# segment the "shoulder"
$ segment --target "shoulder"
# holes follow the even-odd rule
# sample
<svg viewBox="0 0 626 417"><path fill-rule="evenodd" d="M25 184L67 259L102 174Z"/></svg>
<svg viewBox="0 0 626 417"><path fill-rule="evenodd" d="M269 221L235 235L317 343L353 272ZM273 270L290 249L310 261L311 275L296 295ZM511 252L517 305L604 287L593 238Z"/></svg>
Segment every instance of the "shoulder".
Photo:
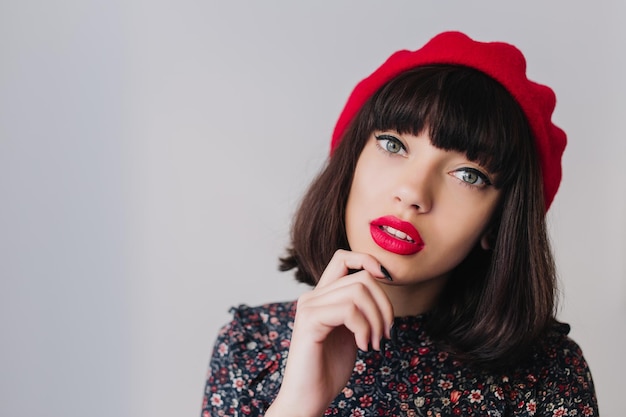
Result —
<svg viewBox="0 0 626 417"><path fill-rule="evenodd" d="M231 308L232 319L220 329L213 351L206 383L203 409L214 415L237 415L237 410L243 410L244 414L260 415L274 397L281 383L281 374L289 345L295 312L295 302L267 304L253 307L245 305Z"/></svg>
<svg viewBox="0 0 626 417"><path fill-rule="evenodd" d="M583 377L587 380L591 381L590 371L580 346L569 336L570 328L568 324L556 322L536 347L533 353L533 363L541 365L541 372L543 376L551 376L559 380Z"/></svg>
<svg viewBox="0 0 626 417"><path fill-rule="evenodd" d="M575 411L582 416L598 415L596 394L590 369L580 346L569 336L570 328L568 324L557 322L547 331L545 335L535 346L525 366L519 367L513 380L515 388L527 388L534 392L535 407L540 411L549 412L555 415L569 415Z"/></svg>
<svg viewBox="0 0 626 417"><path fill-rule="evenodd" d="M231 308L230 311L232 313L234 322L249 330L278 330L287 327L291 327L295 317L296 305L294 300L289 302L270 303L252 307L244 304Z"/></svg>
<svg viewBox="0 0 626 417"><path fill-rule="evenodd" d="M251 348L251 345L260 343L264 345L272 344L278 340L290 339L296 308L296 301L290 302L270 303L257 306L249 306L244 304L231 308L232 320L220 329L218 339L223 342L230 341L231 345L244 343L244 348Z"/></svg>

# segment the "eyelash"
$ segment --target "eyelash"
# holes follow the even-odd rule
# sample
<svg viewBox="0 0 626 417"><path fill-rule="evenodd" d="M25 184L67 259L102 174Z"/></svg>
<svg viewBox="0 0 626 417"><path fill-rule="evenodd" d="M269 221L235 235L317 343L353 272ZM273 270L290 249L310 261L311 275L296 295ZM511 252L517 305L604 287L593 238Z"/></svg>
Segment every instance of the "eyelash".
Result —
<svg viewBox="0 0 626 417"><path fill-rule="evenodd" d="M492 185L492 183L486 174L477 169L468 167L463 167L465 168L460 168L451 172L451 175L458 179L459 182L463 185L474 189L478 188L479 189L485 188ZM484 183L478 184L468 182L458 177L456 177L455 173L459 173L461 172L470 172L478 176L478 178Z"/></svg>
<svg viewBox="0 0 626 417"><path fill-rule="evenodd" d="M377 142L377 148L389 156L401 155L401 152L406 152L407 150L405 146L400 139L392 135L384 134L375 135ZM400 150L397 152L392 152L387 149L381 145L381 141L387 141L387 143L393 143L399 146Z"/></svg>

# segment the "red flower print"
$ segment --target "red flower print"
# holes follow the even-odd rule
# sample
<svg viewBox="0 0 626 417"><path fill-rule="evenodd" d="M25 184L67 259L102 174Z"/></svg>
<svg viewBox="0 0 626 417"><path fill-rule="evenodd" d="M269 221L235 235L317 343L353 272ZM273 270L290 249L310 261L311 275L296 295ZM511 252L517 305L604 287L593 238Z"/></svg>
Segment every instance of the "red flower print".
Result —
<svg viewBox="0 0 626 417"><path fill-rule="evenodd" d="M581 354L575 354L575 345L566 338L550 339L537 352L540 359L529 368L516 368L507 376L500 372L478 371L449 353L440 351L440 347L432 342L421 326L421 320L406 319L396 323L411 343L387 350L385 356L378 352L359 352L354 365L353 373L340 394L325 411L324 415L360 417L372 415L442 417L464 417L474 414L487 415L503 408L528 417L538 417L544 410L536 395L555 400L546 404L546 417L597 417L596 399L593 394L586 362ZM294 303L277 303L266 306L234 308L235 321L224 327L215 346L204 392L201 417L223 417L236 415L251 417L267 408L280 389L281 376L290 344L296 308ZM571 364L568 375L561 374L567 360ZM536 387L540 381L543 388ZM253 386L252 381L261 382ZM551 362L548 353L554 357Z"/></svg>
<svg viewBox="0 0 626 417"><path fill-rule="evenodd" d="M593 408L588 405L584 406L584 407L582 412L584 416L592 416L593 414Z"/></svg>
<svg viewBox="0 0 626 417"><path fill-rule="evenodd" d="M358 360L355 364L354 369L357 373L361 374L365 371L366 367L364 362L362 360Z"/></svg>
<svg viewBox="0 0 626 417"><path fill-rule="evenodd" d="M563 407L562 406L553 411L553 417L562 417L567 415L567 410Z"/></svg>
<svg viewBox="0 0 626 417"><path fill-rule="evenodd" d="M211 405L214 406L218 406L218 407L223 405L223 402L220 395L218 394L213 394L211 397Z"/></svg>
<svg viewBox="0 0 626 417"><path fill-rule="evenodd" d="M371 406L373 402L373 398L370 396L366 394L359 398L361 406L361 407L366 408Z"/></svg>
<svg viewBox="0 0 626 417"><path fill-rule="evenodd" d="M228 350L228 345L224 343L220 343L218 347L218 353L221 355L219 356L223 356L227 354L229 349Z"/></svg>
<svg viewBox="0 0 626 417"><path fill-rule="evenodd" d="M362 409L358 408L357 408L353 410L350 416L351 417L364 417L364 412Z"/></svg>
<svg viewBox="0 0 626 417"><path fill-rule="evenodd" d="M494 394L498 400L500 400L504 399L504 396L503 391L501 387L495 387L494 392Z"/></svg>
<svg viewBox="0 0 626 417"><path fill-rule="evenodd" d="M451 382L447 380L440 380L438 384L439 387L445 390L452 388L452 386L453 386Z"/></svg>
<svg viewBox="0 0 626 417"><path fill-rule="evenodd" d="M238 390L236 391L241 391L241 390L244 386L244 382L242 378L238 377L234 379L233 380L233 386Z"/></svg>
<svg viewBox="0 0 626 417"><path fill-rule="evenodd" d="M471 390L470 396L469 396L471 404L472 403L478 403L482 402L484 398L480 390L476 390L475 388L475 390Z"/></svg>

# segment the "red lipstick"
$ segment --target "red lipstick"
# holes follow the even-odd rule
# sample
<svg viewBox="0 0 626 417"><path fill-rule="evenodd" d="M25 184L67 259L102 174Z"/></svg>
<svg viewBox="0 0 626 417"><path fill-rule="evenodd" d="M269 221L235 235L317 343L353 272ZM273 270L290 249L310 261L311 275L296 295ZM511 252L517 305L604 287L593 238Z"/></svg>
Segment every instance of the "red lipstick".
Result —
<svg viewBox="0 0 626 417"><path fill-rule="evenodd" d="M393 216L385 216L374 220L370 224L370 232L373 239L376 244L387 251L402 255L411 255L417 253L424 247L424 243L416 228L410 223L399 219Z"/></svg>

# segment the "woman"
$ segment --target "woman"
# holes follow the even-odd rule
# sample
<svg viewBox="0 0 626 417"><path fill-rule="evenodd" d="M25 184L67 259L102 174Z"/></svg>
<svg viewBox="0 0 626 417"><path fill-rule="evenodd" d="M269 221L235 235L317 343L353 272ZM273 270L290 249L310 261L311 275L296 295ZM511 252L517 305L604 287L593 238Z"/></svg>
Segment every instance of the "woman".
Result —
<svg viewBox="0 0 626 417"><path fill-rule="evenodd" d="M546 231L545 216L561 180L560 160L566 143L565 133L550 121L556 100L551 89L526 79L524 56L511 44L478 42L456 31L438 35L417 51L398 51L353 90L334 131L329 161L307 192L294 219L291 248L281 262L281 270L296 269L296 278L315 287L294 302L234 309L234 319L220 331L211 362L203 407L204 415L318 416L323 415L516 415L598 415L592 377L578 345L566 336L570 327L555 320L555 269Z"/></svg>

